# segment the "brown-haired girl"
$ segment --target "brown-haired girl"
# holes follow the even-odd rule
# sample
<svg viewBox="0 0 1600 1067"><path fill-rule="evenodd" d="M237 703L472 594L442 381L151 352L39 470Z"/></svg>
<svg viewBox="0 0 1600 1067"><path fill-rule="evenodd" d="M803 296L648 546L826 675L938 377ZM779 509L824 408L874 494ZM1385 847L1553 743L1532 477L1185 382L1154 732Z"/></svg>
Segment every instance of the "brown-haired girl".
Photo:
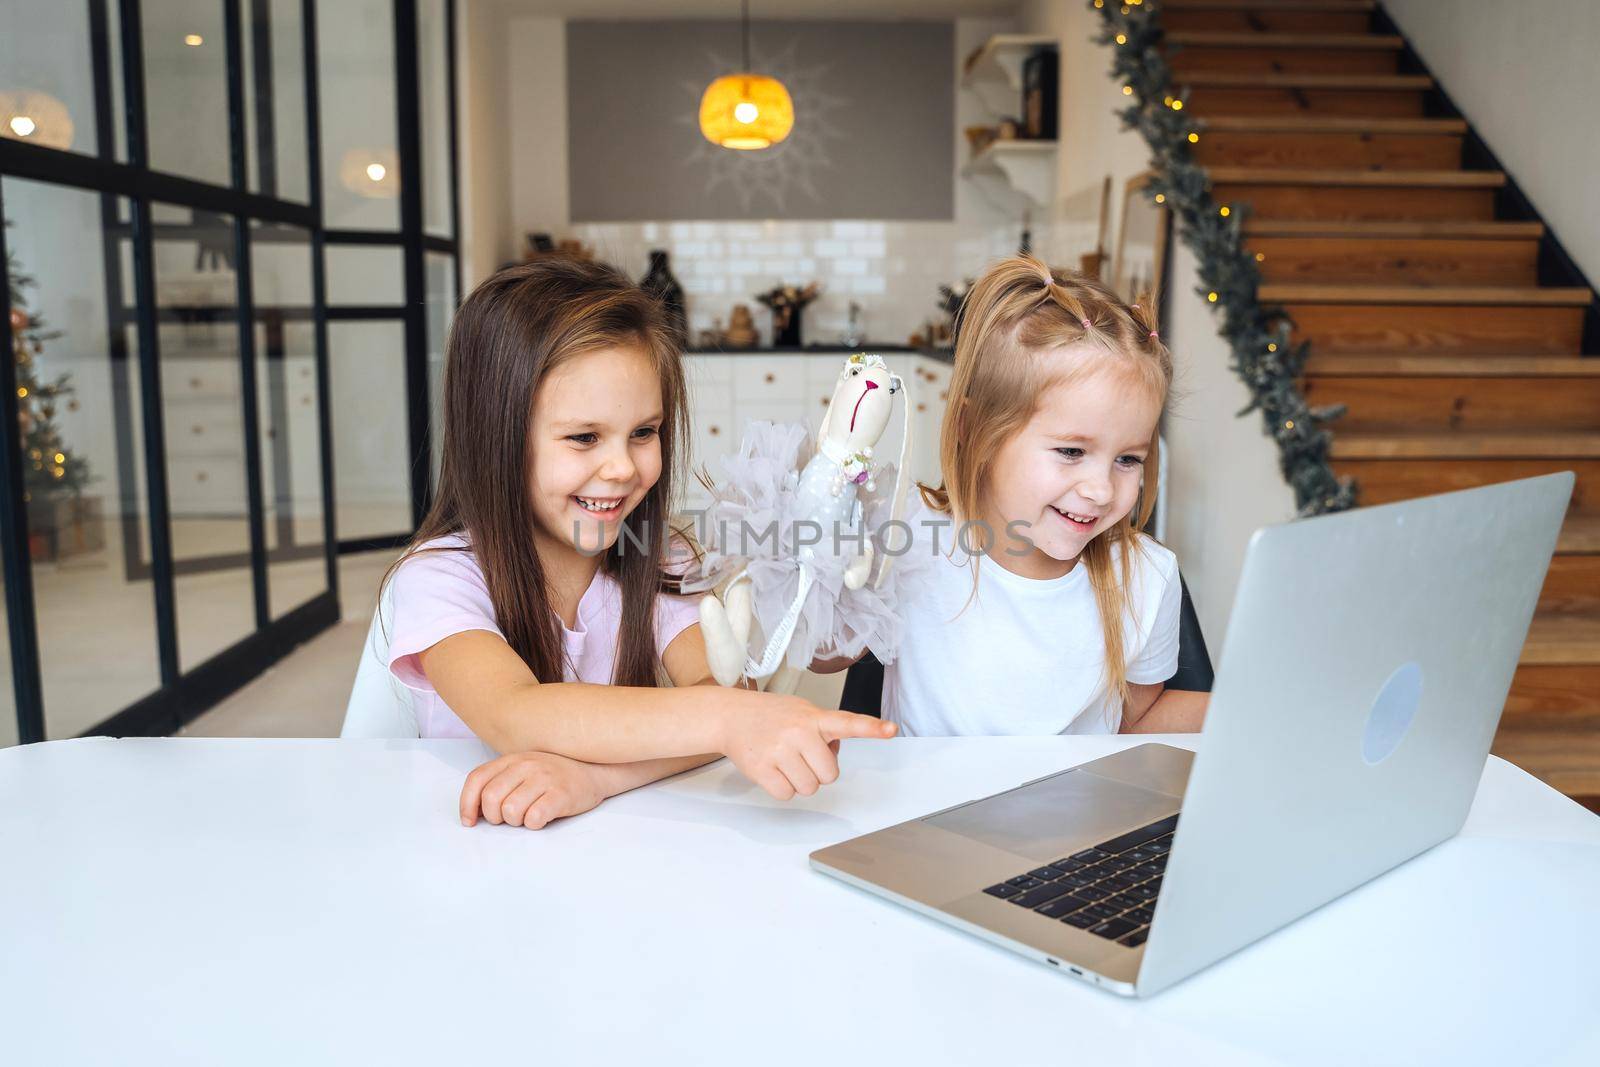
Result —
<svg viewBox="0 0 1600 1067"><path fill-rule="evenodd" d="M817 708L800 698L716 687L709 673L694 600L671 595L669 508L687 430L684 370L660 303L612 268L563 258L502 269L468 296L452 324L443 390L443 455L438 497L406 553L391 571L393 615L388 668L410 688L423 737L478 736L504 756L471 772L462 793L461 818L529 826L586 810L609 796L726 755L751 779L782 800L837 778L836 742L843 737L890 737L893 729L870 718Z"/></svg>
<svg viewBox="0 0 1600 1067"><path fill-rule="evenodd" d="M942 486L922 489L927 511L913 517L913 550L937 556L899 605L904 628L896 659L885 668L883 714L907 735L1018 734L1197 730L1206 705L1203 694L1164 692L1164 681L1176 673L1181 595L1175 555L1142 532L1157 492L1158 425L1173 379L1171 356L1159 338L1151 297L1128 305L1103 286L1021 255L994 264L974 286L963 307L941 443Z"/></svg>

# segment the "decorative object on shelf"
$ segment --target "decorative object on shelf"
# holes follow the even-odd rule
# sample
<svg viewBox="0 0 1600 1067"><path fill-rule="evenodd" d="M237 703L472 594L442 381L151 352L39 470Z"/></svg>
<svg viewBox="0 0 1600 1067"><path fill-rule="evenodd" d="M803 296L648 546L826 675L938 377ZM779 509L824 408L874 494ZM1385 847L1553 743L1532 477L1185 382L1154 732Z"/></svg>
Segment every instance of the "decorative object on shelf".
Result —
<svg viewBox="0 0 1600 1067"><path fill-rule="evenodd" d="M368 198L391 199L399 195L399 165L397 153L393 148L356 147L346 151L341 160L339 173L341 182L346 188Z"/></svg>
<svg viewBox="0 0 1600 1067"><path fill-rule="evenodd" d="M68 150L72 147L75 129L69 110L62 101L46 93L27 90L0 90L0 136L50 148Z"/></svg>
<svg viewBox="0 0 1600 1067"><path fill-rule="evenodd" d="M650 263L648 272L640 283L641 287L661 300L666 309L680 347L686 346L690 337L683 289L672 273L668 261L668 252L664 250L653 250L649 253Z"/></svg>
<svg viewBox="0 0 1600 1067"><path fill-rule="evenodd" d="M699 602L708 662L719 684L734 685L742 678L764 681L767 691L792 692L803 670L819 655L854 656L870 647L881 658L893 655L900 632L891 575L903 576L923 562L921 553L904 553L905 535L886 543L892 525L903 531L911 425L906 384L878 355L854 354L845 361L813 449L804 424L751 423L737 453L721 460L728 476L721 484L702 478L713 499L700 525L704 553L684 587L686 591L716 591ZM881 471L872 471L873 451L887 427L899 395L904 433L892 490L886 498L877 495Z"/></svg>
<svg viewBox="0 0 1600 1067"><path fill-rule="evenodd" d="M35 560L58 560L66 556L103 547L99 498L84 496L83 489L93 480L87 461L67 446L55 421L59 408L78 409L69 373L47 380L41 379L37 362L47 342L61 335L48 329L44 319L29 310L26 293L37 285L8 250L6 268L10 281L9 327L16 382L20 449L22 453L23 495L28 507L29 537Z"/></svg>
<svg viewBox="0 0 1600 1067"><path fill-rule="evenodd" d="M1022 116L1023 136L1032 139L1054 140L1057 136L1059 95L1058 86L1059 53L1056 48L1041 48L1030 54L1021 64L1022 93Z"/></svg>
<svg viewBox="0 0 1600 1067"><path fill-rule="evenodd" d="M851 348L861 344L864 339L864 327L863 308L857 301L850 301L848 307L848 315L846 328L840 342L846 347Z"/></svg>
<svg viewBox="0 0 1600 1067"><path fill-rule="evenodd" d="M526 244L523 254L523 261L527 262L545 256L562 256L583 260L592 260L594 256L593 248L584 244L576 238L563 238L556 242L549 233L539 232L529 232L525 234Z"/></svg>
<svg viewBox="0 0 1600 1067"><path fill-rule="evenodd" d="M707 88L701 98L698 115L701 132L712 144L735 150L760 150L782 142L794 126L794 107L788 90L779 79L751 72L748 0L742 0L742 22L743 63L741 72L716 78Z"/></svg>
<svg viewBox="0 0 1600 1067"><path fill-rule="evenodd" d="M737 304L731 309L729 325L722 337L723 345L733 349L744 349L756 347L760 336L755 326L751 310L747 305Z"/></svg>
<svg viewBox="0 0 1600 1067"><path fill-rule="evenodd" d="M756 296L756 300L771 309L773 316L773 347L797 347L801 345L801 321L803 309L821 293L817 282L811 282L803 288L792 286L779 286Z"/></svg>
<svg viewBox="0 0 1600 1067"><path fill-rule="evenodd" d="M697 347L704 349L715 349L725 346L726 334L723 330L720 318L714 320L712 328L701 330L697 336Z"/></svg>
<svg viewBox="0 0 1600 1067"><path fill-rule="evenodd" d="M1102 281L1105 273L1107 236L1109 224L1109 206L1112 189L1112 177L1108 174L1102 184L1096 246L1092 252L1083 254L1080 258L1080 273L1096 281ZM1126 213L1122 219L1126 224Z"/></svg>
<svg viewBox="0 0 1600 1067"><path fill-rule="evenodd" d="M1097 41L1113 48L1112 75L1131 102L1120 114L1124 127L1138 129L1153 153L1154 174L1144 189L1145 195L1175 212L1183 241L1194 251L1202 284L1198 291L1223 314L1221 332L1232 348L1233 368L1250 390L1251 402L1240 414L1259 409L1266 431L1278 444L1282 474L1294 492L1300 515L1307 516L1343 510L1355 505L1357 485L1334 474L1328 460L1331 437L1325 425L1343 413L1343 407L1310 408L1298 386L1310 343L1291 344L1292 323L1283 308L1263 307L1258 298L1259 270L1241 240L1246 205L1229 205L1226 215L1212 198L1208 174L1193 158L1191 147L1203 133L1172 88L1169 68L1159 49L1163 38L1158 5L1100 3L1104 28Z"/></svg>
<svg viewBox="0 0 1600 1067"><path fill-rule="evenodd" d="M1126 300L1136 299L1136 293L1160 290L1167 249L1167 222L1169 213L1164 201L1159 204L1141 194L1154 176L1150 171L1128 179L1125 186L1122 216L1112 274L1112 288Z"/></svg>
<svg viewBox="0 0 1600 1067"><path fill-rule="evenodd" d="M953 346L955 329L962 307L974 284L974 279L964 278L959 288L948 285L940 285L938 289L939 295L938 307L945 314L945 324L950 340Z"/></svg>
<svg viewBox="0 0 1600 1067"><path fill-rule="evenodd" d="M997 131L995 127L986 125L965 126L964 132L969 144L970 154L973 158L978 155L996 139Z"/></svg>

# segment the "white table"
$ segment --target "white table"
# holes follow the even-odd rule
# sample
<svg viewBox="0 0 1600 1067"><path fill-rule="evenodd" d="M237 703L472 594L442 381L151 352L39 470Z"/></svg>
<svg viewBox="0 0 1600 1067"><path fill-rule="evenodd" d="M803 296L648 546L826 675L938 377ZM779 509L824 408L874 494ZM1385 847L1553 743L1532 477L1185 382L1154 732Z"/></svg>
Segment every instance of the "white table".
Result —
<svg viewBox="0 0 1600 1067"><path fill-rule="evenodd" d="M475 741L92 740L0 750L0 1061L9 1064L603 1063L904 1064L1600 1063L1600 820L1507 763L1491 760L1463 835L1149 1001L1129 1001L1093 989L809 870L810 850L1107 753L1130 739L1088 736L1035 739L938 739L846 744L841 781L813 798L779 805L723 763L606 802L599 810L540 832L459 824L455 809L461 778L484 754Z"/></svg>

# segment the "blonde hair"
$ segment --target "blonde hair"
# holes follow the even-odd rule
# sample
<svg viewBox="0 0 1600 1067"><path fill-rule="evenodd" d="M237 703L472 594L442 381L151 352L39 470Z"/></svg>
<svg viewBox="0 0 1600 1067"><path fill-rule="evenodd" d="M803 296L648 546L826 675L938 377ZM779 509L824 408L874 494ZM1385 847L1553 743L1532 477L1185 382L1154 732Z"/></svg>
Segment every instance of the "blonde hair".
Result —
<svg viewBox="0 0 1600 1067"><path fill-rule="evenodd" d="M1147 293L1128 305L1108 288L1079 275L1053 269L1030 255L1018 255L993 264L971 289L958 316L955 367L941 430L940 464L943 481L939 488L919 485L925 503L962 524L978 518L983 512L983 494L995 454L1033 417L1039 397L1050 387L1111 366L1150 389L1165 409L1173 375L1171 354L1159 339L1154 295ZM1142 551L1143 529L1154 508L1159 482L1159 430L1152 431L1139 498L1130 514L1087 543L1079 559L1087 569L1103 628L1107 688L1129 701L1122 620L1133 609L1129 586L1134 551ZM1069 345L1085 346L1094 356L1064 378L1038 357L1042 351ZM1113 543L1118 547L1120 566L1113 567Z"/></svg>

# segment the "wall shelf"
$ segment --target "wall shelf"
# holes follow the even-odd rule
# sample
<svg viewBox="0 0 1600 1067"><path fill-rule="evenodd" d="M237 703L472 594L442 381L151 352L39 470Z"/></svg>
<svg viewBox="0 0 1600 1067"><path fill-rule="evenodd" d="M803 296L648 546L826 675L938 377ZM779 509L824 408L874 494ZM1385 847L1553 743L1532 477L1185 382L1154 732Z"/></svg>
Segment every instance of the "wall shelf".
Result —
<svg viewBox="0 0 1600 1067"><path fill-rule="evenodd" d="M1038 50L1059 48L1059 39L1049 35L1027 34L997 34L987 39L963 74L962 87L975 92L989 110L1000 116L1015 117L1021 107L1022 65L1029 55Z"/></svg>
<svg viewBox="0 0 1600 1067"><path fill-rule="evenodd" d="M1004 208L1045 211L1051 206L1054 197L1059 146L1057 141L1027 140L994 141L962 167L962 175L974 181L986 196Z"/></svg>

